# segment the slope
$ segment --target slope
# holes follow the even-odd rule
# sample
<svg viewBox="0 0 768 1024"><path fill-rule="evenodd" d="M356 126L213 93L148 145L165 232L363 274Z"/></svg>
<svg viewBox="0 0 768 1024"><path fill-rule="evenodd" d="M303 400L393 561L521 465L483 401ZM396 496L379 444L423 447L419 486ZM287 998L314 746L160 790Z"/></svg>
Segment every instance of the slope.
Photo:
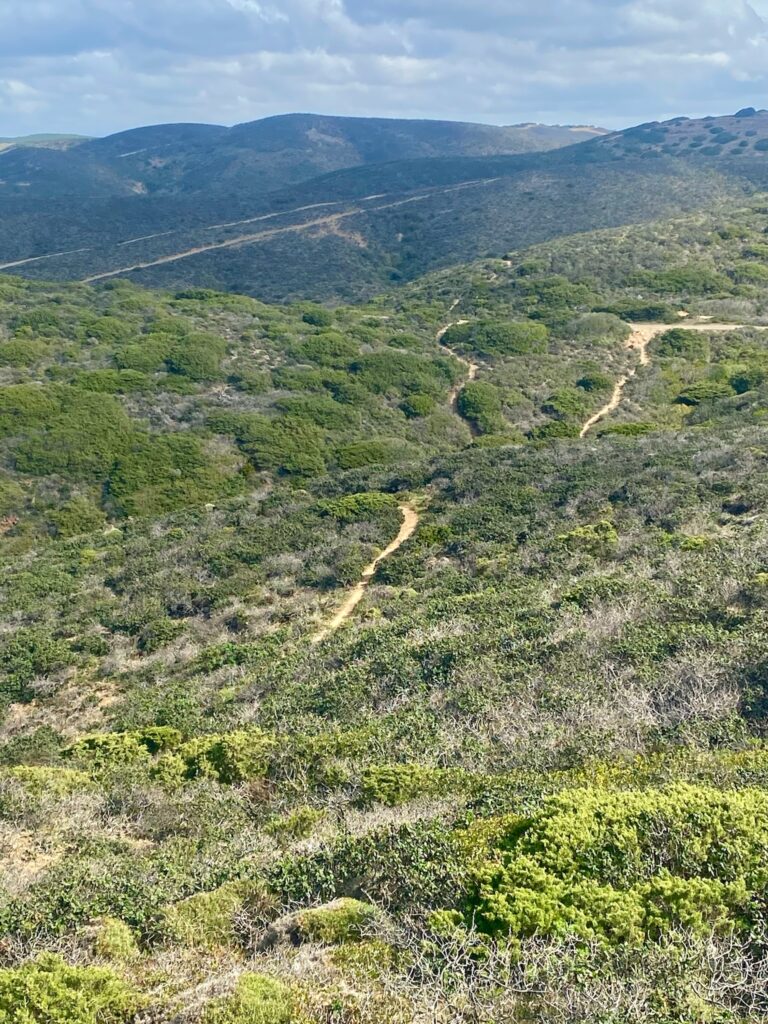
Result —
<svg viewBox="0 0 768 1024"><path fill-rule="evenodd" d="M73 1002L116 1020L244 1020L413 1024L421 1021L582 1020L765 1021L764 891L768 827L766 619L768 550L768 266L766 197L654 224L583 234L438 273L360 308L271 307L249 298L198 291L169 296L119 281L96 287L3 279L3 548L0 591L4 646L0 759L2 995L9 1014L67 1017ZM626 342L634 330L647 352L610 416L578 435L639 358ZM312 641L353 596L354 613L316 644ZM104 416L128 438L116 452Z"/></svg>

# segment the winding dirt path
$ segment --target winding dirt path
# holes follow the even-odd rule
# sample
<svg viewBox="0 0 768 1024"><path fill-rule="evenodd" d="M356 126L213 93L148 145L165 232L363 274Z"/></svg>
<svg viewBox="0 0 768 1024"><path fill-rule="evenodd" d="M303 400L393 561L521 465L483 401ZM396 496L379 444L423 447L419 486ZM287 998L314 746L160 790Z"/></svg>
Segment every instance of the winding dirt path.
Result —
<svg viewBox="0 0 768 1024"><path fill-rule="evenodd" d="M465 384L476 379L480 366L456 353L446 345L442 344L442 340L450 328L471 322L465 318L452 322L440 328L436 335L435 340L443 352L463 365L467 371L466 376L455 385L449 393L449 400L452 410L460 417L457 404L459 395ZM451 308L455 308L459 300L456 300Z"/></svg>
<svg viewBox="0 0 768 1024"><path fill-rule="evenodd" d="M334 633L352 616L363 597L380 563L391 556L413 535L420 521L419 513L410 504L401 504L399 508L402 518L401 528L393 541L363 570L360 580L349 593L343 603L323 627L312 636L311 643L317 645ZM452 410L460 417L457 406L460 390L467 382L475 379L480 366L457 354L441 342L450 327L470 322L466 320L458 320L447 324L438 330L435 339L442 351L462 364L466 369L466 376L452 388L449 394L449 399ZM454 309L460 300L455 299L449 310Z"/></svg>
<svg viewBox="0 0 768 1024"><path fill-rule="evenodd" d="M364 595L380 563L392 555L413 535L420 521L419 513L410 505L402 503L399 507L402 517L402 524L396 537L363 571L359 582L350 592L343 603L322 629L315 633L311 640L312 644L318 644L335 632L351 617Z"/></svg>
<svg viewBox="0 0 768 1024"><path fill-rule="evenodd" d="M582 439L592 428L616 410L621 403L626 385L635 375L640 367L649 365L651 360L648 351L649 344L659 335L674 328L695 332L723 332L740 329L749 325L716 323L703 320L696 322L682 322L674 324L644 323L631 324L631 335L626 343L626 348L638 352L638 363L616 382L611 397L607 403L587 420L582 427L579 435ZM752 325L764 330L763 325Z"/></svg>

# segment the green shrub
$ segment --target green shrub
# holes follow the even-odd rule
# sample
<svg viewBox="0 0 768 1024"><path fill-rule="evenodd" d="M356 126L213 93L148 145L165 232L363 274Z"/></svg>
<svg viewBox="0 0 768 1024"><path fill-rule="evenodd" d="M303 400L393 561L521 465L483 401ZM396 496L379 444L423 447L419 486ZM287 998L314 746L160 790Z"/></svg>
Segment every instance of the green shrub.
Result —
<svg viewBox="0 0 768 1024"><path fill-rule="evenodd" d="M462 388L458 396L457 407L461 415L468 420L482 433L503 432L504 422L502 414L501 398L498 389L492 384L482 381L471 381Z"/></svg>
<svg viewBox="0 0 768 1024"><path fill-rule="evenodd" d="M0 696L10 700L24 701L32 698L27 686L38 676L46 676L63 668L74 661L72 649L66 642L53 637L41 629L28 628L16 630L4 643L3 663L0 669Z"/></svg>
<svg viewBox="0 0 768 1024"><path fill-rule="evenodd" d="M637 274L638 283L658 292L684 295L705 295L721 292L728 293L731 289L731 284L726 276L706 266L690 263L660 271L643 271Z"/></svg>
<svg viewBox="0 0 768 1024"><path fill-rule="evenodd" d="M304 341L293 350L297 359L316 363L327 366L345 366L359 354L359 347L357 343L337 332L328 331L312 336Z"/></svg>
<svg viewBox="0 0 768 1024"><path fill-rule="evenodd" d="M681 328L674 328L663 333L656 343L656 351L659 356L682 358L682 359L707 361L710 357L710 344L708 338L703 334Z"/></svg>
<svg viewBox="0 0 768 1024"><path fill-rule="evenodd" d="M0 770L0 777L15 781L24 788L26 792L37 798L44 797L61 798L92 787L92 783L89 776L84 772L67 768L27 765L20 765Z"/></svg>
<svg viewBox="0 0 768 1024"><path fill-rule="evenodd" d="M166 359L166 364L170 372L184 375L195 381L214 380L220 376L220 363L226 353L226 344L222 339L210 334L190 334L176 341Z"/></svg>
<svg viewBox="0 0 768 1024"><path fill-rule="evenodd" d="M452 326L446 333L443 340L445 345L474 352L486 358L498 355L518 355L543 353L547 351L548 329L544 324L529 321L515 322L481 320L473 323Z"/></svg>
<svg viewBox="0 0 768 1024"><path fill-rule="evenodd" d="M118 919L110 917L106 917L96 922L94 940L94 952L99 956L107 960L119 963L131 961L139 956L139 949L133 932L129 926Z"/></svg>
<svg viewBox="0 0 768 1024"><path fill-rule="evenodd" d="M695 406L701 403L727 397L733 394L733 390L730 384L719 380L701 380L690 385L676 397L675 402L682 405Z"/></svg>
<svg viewBox="0 0 768 1024"><path fill-rule="evenodd" d="M730 376L728 382L735 393L738 395L744 394L759 387L768 379L768 368L761 365L755 365L746 367L737 371Z"/></svg>
<svg viewBox="0 0 768 1024"><path fill-rule="evenodd" d="M269 756L276 743L274 737L255 729L243 730L211 736L203 736L190 740L179 748L178 755L185 763L187 777L192 778L201 776L214 778L224 784L234 784L266 775L269 764Z"/></svg>
<svg viewBox="0 0 768 1024"><path fill-rule="evenodd" d="M418 393L439 397L451 381L456 368L450 365L450 361L431 359L410 353L390 350L363 355L349 365L358 382L375 394L403 396Z"/></svg>
<svg viewBox="0 0 768 1024"><path fill-rule="evenodd" d="M400 404L400 408L408 418L417 418L429 415L436 407L436 401L432 396L425 394L414 394Z"/></svg>
<svg viewBox="0 0 768 1024"><path fill-rule="evenodd" d="M308 309L303 313L302 320L307 324L319 327L329 327L333 322L333 316L332 312L320 306L316 306Z"/></svg>
<svg viewBox="0 0 768 1024"><path fill-rule="evenodd" d="M763 861L768 847L768 796L756 789L736 793L679 784L661 790L607 791L593 788L570 790L546 799L530 817L511 819L494 841L500 853L477 870L467 910L480 929L496 936L569 935L615 943L655 939L679 927L702 934L737 929L746 925L751 892L764 883Z"/></svg>
<svg viewBox="0 0 768 1024"><path fill-rule="evenodd" d="M62 537L72 537L93 532L104 527L106 520L106 515L87 498L83 496L75 497L64 503L50 513L49 518L54 528L55 534Z"/></svg>
<svg viewBox="0 0 768 1024"><path fill-rule="evenodd" d="M374 766L365 769L361 778L360 802L366 806L376 803L382 803L388 806L396 806L420 796L436 796L455 791L467 782L467 775L460 769L443 769L413 764L398 764L394 765Z"/></svg>
<svg viewBox="0 0 768 1024"><path fill-rule="evenodd" d="M587 400L579 388L562 387L548 397L542 407L542 411L560 420L578 419L582 420L589 406Z"/></svg>
<svg viewBox="0 0 768 1024"><path fill-rule="evenodd" d="M584 391L591 392L607 391L612 389L614 383L612 379L602 372L597 371L586 374L576 381L576 386Z"/></svg>
<svg viewBox="0 0 768 1024"><path fill-rule="evenodd" d="M186 946L214 949L238 944L237 915L249 904L257 903L265 909L269 899L262 884L256 881L236 881L225 883L213 891L198 893L163 909L162 930L170 938Z"/></svg>
<svg viewBox="0 0 768 1024"><path fill-rule="evenodd" d="M300 913L298 917L298 925L301 936L310 941L329 945L338 944L363 938L379 916L376 908L370 904L351 898L340 898L325 906L307 910Z"/></svg>
<svg viewBox="0 0 768 1024"><path fill-rule="evenodd" d="M580 432L580 426L576 423L570 423L563 420L551 420L535 427L528 433L531 440L539 441L562 438L571 438L578 437Z"/></svg>
<svg viewBox="0 0 768 1024"><path fill-rule="evenodd" d="M738 283L764 285L768 280L768 268L759 263L745 261L735 263L730 272L734 278Z"/></svg>
<svg viewBox="0 0 768 1024"><path fill-rule="evenodd" d="M139 1008L139 1000L134 990L111 970L100 967L71 967L56 955L44 954L35 961L16 968L0 970L0 1024L128 1024Z"/></svg>
<svg viewBox="0 0 768 1024"><path fill-rule="evenodd" d="M165 616L147 624L139 635L138 644L139 650L144 654L150 654L172 642L184 633L185 625L183 621Z"/></svg>
<svg viewBox="0 0 768 1024"><path fill-rule="evenodd" d="M336 450L335 457L340 468L345 469L361 468L371 465L390 465L402 459L404 454L404 447L401 442L384 440L373 440L371 441L361 441L342 446Z"/></svg>
<svg viewBox="0 0 768 1024"><path fill-rule="evenodd" d="M345 525L351 523L369 520L377 517L384 513L396 512L398 505L397 499L392 495L379 492L364 492L345 496L335 499L327 499L318 503L318 508L321 514L332 518Z"/></svg>
<svg viewBox="0 0 768 1024"><path fill-rule="evenodd" d="M585 342L596 341L609 341L622 342L627 340L630 334L630 327L614 314L609 312L591 312L582 314L568 324L567 333L574 338Z"/></svg>
<svg viewBox="0 0 768 1024"><path fill-rule="evenodd" d="M0 343L0 365L16 367L30 367L50 356L52 350L49 344L41 340L33 338L18 338Z"/></svg>
<svg viewBox="0 0 768 1024"><path fill-rule="evenodd" d="M618 535L614 524L607 520L603 520L595 524L588 524L577 527L566 533L558 535L557 541L571 551L583 550L597 556L605 556L614 550L618 542Z"/></svg>
<svg viewBox="0 0 768 1024"><path fill-rule="evenodd" d="M240 976L233 994L226 997L214 1000L207 1004L200 1019L202 1024L289 1024L293 1020L294 1002L290 989L284 984L267 976L254 973L247 973Z"/></svg>

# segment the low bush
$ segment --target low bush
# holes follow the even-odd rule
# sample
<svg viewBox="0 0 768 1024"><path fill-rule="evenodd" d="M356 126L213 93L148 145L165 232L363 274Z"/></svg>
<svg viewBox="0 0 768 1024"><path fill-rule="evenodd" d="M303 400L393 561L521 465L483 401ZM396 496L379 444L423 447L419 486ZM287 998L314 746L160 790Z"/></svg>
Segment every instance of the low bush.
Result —
<svg viewBox="0 0 768 1024"><path fill-rule="evenodd" d="M289 1024L294 1018L294 1000L290 989L283 983L264 975L253 973L244 973L239 979L233 993L228 996L214 1000L207 1004L200 1019L202 1024Z"/></svg>
<svg viewBox="0 0 768 1024"><path fill-rule="evenodd" d="M139 1008L139 1000L134 990L109 968L70 966L57 956L46 954L20 967L0 970L0 1024L129 1024Z"/></svg>

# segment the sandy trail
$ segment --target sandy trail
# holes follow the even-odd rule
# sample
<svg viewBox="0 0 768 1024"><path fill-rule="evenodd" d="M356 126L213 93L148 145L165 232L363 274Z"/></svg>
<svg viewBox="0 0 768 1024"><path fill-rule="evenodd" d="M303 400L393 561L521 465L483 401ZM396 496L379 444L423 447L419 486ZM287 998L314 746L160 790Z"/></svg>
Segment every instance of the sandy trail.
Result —
<svg viewBox="0 0 768 1024"><path fill-rule="evenodd" d="M616 382L610 400L584 423L579 436L583 438L594 426L617 409L623 398L626 385L635 375L639 367L650 365L648 346L654 338L673 328L696 332L724 332L741 329L751 325L715 323L703 319L697 322L681 322L676 324L640 323L631 325L631 334L626 343L626 348L638 352L638 363ZM752 325L764 330L763 325Z"/></svg>
<svg viewBox="0 0 768 1024"><path fill-rule="evenodd" d="M420 517L416 510L410 505L403 504L399 506L402 517L402 524L396 537L363 571L359 582L350 592L341 606L325 626L312 637L312 644L318 644L339 629L341 625L351 617L364 595L380 563L392 555L412 536L418 525Z"/></svg>
<svg viewBox="0 0 768 1024"><path fill-rule="evenodd" d="M457 405L459 394L466 383L475 379L479 370L479 365L459 355L447 346L442 344L442 339L451 327L465 324L470 321L462 319L447 324L438 331L435 339L443 352L463 365L467 371L466 376L453 387L449 393L449 400L452 410L459 416ZM451 307L453 310L460 300L456 299Z"/></svg>

